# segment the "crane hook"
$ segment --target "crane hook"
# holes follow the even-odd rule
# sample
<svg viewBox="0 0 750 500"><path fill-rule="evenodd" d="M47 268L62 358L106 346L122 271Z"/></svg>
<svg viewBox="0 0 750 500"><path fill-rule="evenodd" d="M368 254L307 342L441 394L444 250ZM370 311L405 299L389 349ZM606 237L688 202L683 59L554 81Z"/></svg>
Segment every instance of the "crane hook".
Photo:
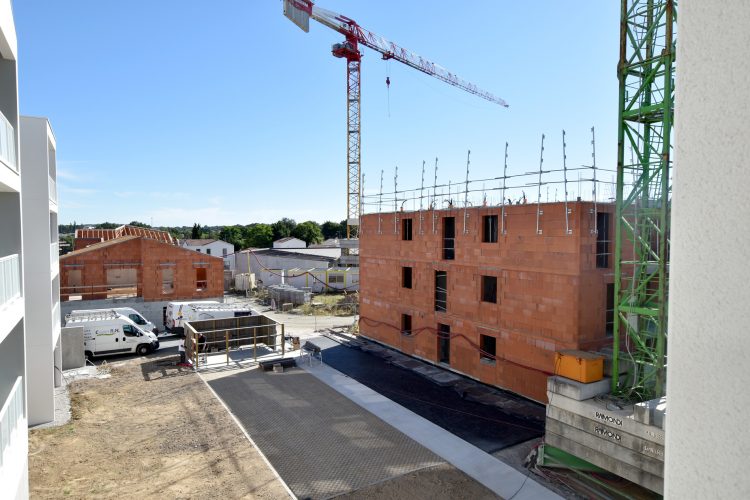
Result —
<svg viewBox="0 0 750 500"><path fill-rule="evenodd" d="M390 79L388 75L386 78L386 84L389 88L390 84Z"/></svg>

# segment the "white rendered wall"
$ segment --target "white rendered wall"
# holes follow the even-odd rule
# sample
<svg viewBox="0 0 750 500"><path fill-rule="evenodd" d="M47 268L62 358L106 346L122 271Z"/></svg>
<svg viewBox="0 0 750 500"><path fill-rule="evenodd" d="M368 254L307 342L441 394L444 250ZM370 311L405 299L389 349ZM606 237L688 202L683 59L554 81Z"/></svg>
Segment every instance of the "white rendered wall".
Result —
<svg viewBox="0 0 750 500"><path fill-rule="evenodd" d="M747 470L747 451L750 447L750 434L743 419L750 407L750 287L750 140L747 135L750 113L750 3L745 0L706 0L679 2L676 100L676 118L671 243L666 440L665 498L750 498L750 475Z"/></svg>
<svg viewBox="0 0 750 500"><path fill-rule="evenodd" d="M59 307L55 308L55 302L60 295L53 290L53 285L60 282L54 279L58 272L58 262L51 262L52 234L50 220L57 207L52 210L50 201L49 164L54 162L54 138L46 118L25 117L21 118L20 132L22 171L22 211L24 248L24 276L26 308L35 312L26 318L27 390L28 422L32 425L48 422L54 420L55 350L60 334Z"/></svg>

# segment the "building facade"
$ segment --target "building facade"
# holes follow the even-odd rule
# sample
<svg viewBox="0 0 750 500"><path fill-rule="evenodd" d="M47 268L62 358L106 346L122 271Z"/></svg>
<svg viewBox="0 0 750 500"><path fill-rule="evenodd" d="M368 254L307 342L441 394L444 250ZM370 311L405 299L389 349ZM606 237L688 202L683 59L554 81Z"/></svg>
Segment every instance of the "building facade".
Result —
<svg viewBox="0 0 750 500"><path fill-rule="evenodd" d="M27 359L28 422L29 426L54 421L54 389L61 384L62 354L60 335L61 330L58 226L58 210L56 180L56 144L53 132L47 119L22 116L20 120L20 158L23 164L22 187L22 207L24 259L23 271L25 300L28 308L35 313L25 318L26 346L28 352L34 352Z"/></svg>
<svg viewBox="0 0 750 500"><path fill-rule="evenodd" d="M76 300L96 300L133 297L139 297L146 301L198 300L223 296L223 259L184 249L162 241L133 235L93 244L60 257L61 297L63 301Z"/></svg>
<svg viewBox="0 0 750 500"><path fill-rule="evenodd" d="M361 222L360 245L360 334L369 338L476 379L545 403L546 378L554 372L554 352L567 349L594 349L611 345L613 269L611 236L612 206L582 202L535 204L363 215Z"/></svg>
<svg viewBox="0 0 750 500"><path fill-rule="evenodd" d="M26 391L25 309L23 279L22 185L20 164L17 153L19 149L19 124L17 78L17 41L10 0L1 0L0 5L0 475L1 495L10 498L28 498L28 444Z"/></svg>

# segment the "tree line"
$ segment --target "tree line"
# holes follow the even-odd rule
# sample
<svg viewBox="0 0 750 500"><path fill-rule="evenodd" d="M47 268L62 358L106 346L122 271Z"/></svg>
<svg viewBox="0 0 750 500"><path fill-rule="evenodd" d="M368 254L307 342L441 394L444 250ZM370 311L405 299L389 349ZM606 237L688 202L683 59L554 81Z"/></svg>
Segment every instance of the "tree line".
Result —
<svg viewBox="0 0 750 500"><path fill-rule="evenodd" d="M196 222L191 226L159 226L152 229L168 231L174 238L183 239L200 239L209 238L222 240L234 245L236 250L248 248L266 248L271 247L273 241L290 236L305 241L308 245L321 242L326 239L346 237L346 221L336 222L328 221L321 224L314 221L307 221L299 223L289 218L283 218L271 224L261 223L253 223L246 225L216 226L203 226ZM74 221L72 224L59 224L59 231L61 238L72 243L73 234L76 229L93 226L98 229L113 229L122 225L117 223L105 222L97 224L79 225ZM138 221L131 221L129 225L147 228L153 227L149 225Z"/></svg>

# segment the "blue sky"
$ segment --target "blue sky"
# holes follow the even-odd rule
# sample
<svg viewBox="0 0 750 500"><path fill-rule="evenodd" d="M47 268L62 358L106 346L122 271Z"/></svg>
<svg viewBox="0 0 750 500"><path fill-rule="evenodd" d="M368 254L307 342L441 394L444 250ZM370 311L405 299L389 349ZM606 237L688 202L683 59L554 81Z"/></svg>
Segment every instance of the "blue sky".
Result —
<svg viewBox="0 0 750 500"><path fill-rule="evenodd" d="M281 0L190 0L70 1L15 0L14 11L19 47L19 95L22 114L49 117L57 138L60 222L141 221L157 225L228 224L275 221L282 217L320 221L345 219L345 62L330 55L330 46L343 37L312 20L310 33L302 32L282 15ZM319 0L316 5L344 14L370 30L450 70L510 103L506 110L395 62L384 63L376 52L365 48L362 66L362 162L366 193L376 193L381 169L385 170L386 188L392 190L394 166L399 166L399 188L419 186L422 160L428 160L427 178L431 184L433 158L439 157L439 182L464 181L466 150L471 148L471 178L493 178L502 174L504 142L510 142L509 174L538 170L540 135L546 133L545 169L561 164L560 129L568 131L568 167L591 163L590 126L596 126L598 166L613 168L616 158L618 3L592 0L523 2L466 0L462 2ZM388 73L392 82L389 93L384 82Z"/></svg>

